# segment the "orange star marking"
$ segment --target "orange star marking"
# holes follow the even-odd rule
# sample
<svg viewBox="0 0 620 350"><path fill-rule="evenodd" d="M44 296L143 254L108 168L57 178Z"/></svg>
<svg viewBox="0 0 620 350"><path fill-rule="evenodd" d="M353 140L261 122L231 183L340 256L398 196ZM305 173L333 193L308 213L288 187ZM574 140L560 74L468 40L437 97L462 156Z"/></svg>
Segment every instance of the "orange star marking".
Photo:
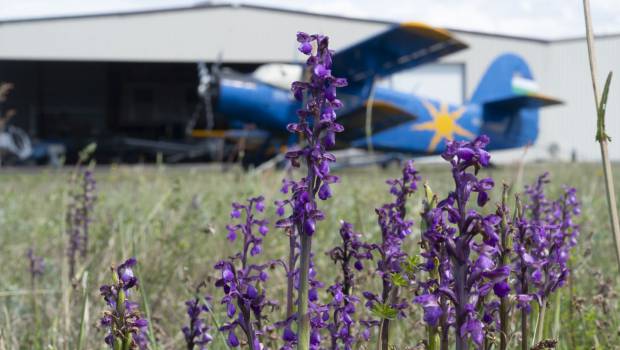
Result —
<svg viewBox="0 0 620 350"><path fill-rule="evenodd" d="M424 123L418 124L413 126L412 130L429 130L435 132L429 145L428 152L434 152L440 141L444 140L452 141L455 134L461 136L471 139L475 136L469 131L458 125L457 120L461 118L466 109L464 106L450 112L447 104L441 103L438 111L434 105L426 101L422 101L425 107L431 115L432 120Z"/></svg>

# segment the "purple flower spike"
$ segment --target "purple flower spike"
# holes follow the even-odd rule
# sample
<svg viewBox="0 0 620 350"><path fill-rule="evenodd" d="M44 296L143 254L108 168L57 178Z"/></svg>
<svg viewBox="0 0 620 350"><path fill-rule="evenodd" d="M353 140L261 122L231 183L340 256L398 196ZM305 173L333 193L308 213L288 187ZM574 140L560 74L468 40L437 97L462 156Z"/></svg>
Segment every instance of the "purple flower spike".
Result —
<svg viewBox="0 0 620 350"><path fill-rule="evenodd" d="M28 259L30 275L31 275L31 282L33 286L37 278L42 276L45 271L45 262L43 258L34 254L34 250L31 248L29 248L26 254L27 259Z"/></svg>
<svg viewBox="0 0 620 350"><path fill-rule="evenodd" d="M139 349L143 350L148 349L148 345L147 330L148 324L147 320L142 317L137 303L129 300L130 290L138 286L138 280L133 274L132 268L138 263L134 257L127 260L116 269L112 269L114 283L110 285L104 285L100 287L100 292L109 308L104 311L100 324L107 329L108 333L104 340L107 345L112 349L117 348L116 344L121 345L121 348L132 349ZM124 307L118 307L119 304Z"/></svg>
<svg viewBox="0 0 620 350"><path fill-rule="evenodd" d="M580 205L574 188L565 187L561 198L554 201L547 199L544 190L545 185L550 182L548 173L539 176L534 185L525 187L528 201L525 206L525 215L520 218L517 223L518 230L515 235L515 250L519 256L514 268L516 275L516 290L523 298L527 295L536 300L542 305L557 288L563 286L570 272L567 265L571 250L576 245L579 234L579 227L574 221L574 217L580 215Z"/></svg>
<svg viewBox="0 0 620 350"><path fill-rule="evenodd" d="M227 259L219 261L214 268L221 271L221 278L215 282L215 286L222 289L224 294L220 301L221 305L226 305L226 315L231 320L222 326L218 330L228 332L228 345L235 348L241 344L235 332L240 329L246 337L247 342L252 350L258 350L263 347L260 337L263 332L262 323L265 318L263 311L264 307L275 305L272 301L267 300L264 288L260 285L268 280L267 269L275 264L271 262L264 264L253 264L249 263L249 258L261 254L263 238L269 233L267 220L256 217L255 212L263 212L265 208L263 196L248 198L246 204L232 203L232 219L243 219L242 223L227 225L229 241L235 241L237 236L243 238L242 251Z"/></svg>
<svg viewBox="0 0 620 350"><path fill-rule="evenodd" d="M330 163L334 163L335 157L326 150L335 144L335 133L343 131L342 126L336 122L336 110L341 107L340 101L336 99L336 88L346 86L346 80L331 76L331 57L332 53L328 48L328 38L321 35L311 35L300 32L297 36L297 40L301 45L299 50L308 55L307 66L313 74L309 82L293 82L291 89L298 100L302 100L305 93L310 97L298 112L299 122L288 125L287 129L291 132L306 140L307 144L303 148L289 151L286 156L294 167L300 167L302 159L307 161L308 175L299 181L285 180L282 189L283 193L288 193L292 188L292 198L278 203L278 215L284 215L284 205L290 205L293 210L292 215L279 221L278 227L297 225L305 234L312 235L316 229L316 222L322 220L324 215L317 207L315 199L317 195L322 200L327 200L331 195L330 185L338 181L337 177L330 174ZM316 53L312 54L312 43L316 44L317 49Z"/></svg>
<svg viewBox="0 0 620 350"><path fill-rule="evenodd" d="M371 252L372 246L360 240L361 235L353 231L353 226L349 223L341 221L340 235L342 239L342 245L336 247L328 252L329 255L334 262L339 265L342 273L342 282L335 284L328 288L333 300L328 306L332 311L333 316L331 322L326 326L330 333L332 349L336 349L340 348L339 343L346 349L351 349L355 340L354 334L356 306L359 302L359 299L351 293L354 283L354 270L351 269L351 263L354 262L354 266L359 272L363 267L361 261L372 258Z"/></svg>
<svg viewBox="0 0 620 350"><path fill-rule="evenodd" d="M210 328L207 324L207 316L202 314L209 312L209 308L207 304L203 302L198 298L197 298L186 301L187 313L189 320L189 324L183 327L182 329L188 350L192 350L196 348L200 350L206 350L208 345L213 339L209 332ZM209 301L210 297L206 296L204 300Z"/></svg>
<svg viewBox="0 0 620 350"><path fill-rule="evenodd" d="M88 245L90 226L92 219L94 207L96 200L96 183L92 171L87 169L83 171L81 167L77 169L81 172L81 184L75 183L75 187L70 191L70 201L68 205L66 218L65 218L67 230L68 242L67 254L69 265L69 277L74 278L78 257L85 258L88 252Z"/></svg>
<svg viewBox="0 0 620 350"><path fill-rule="evenodd" d="M422 235L423 257L427 260L423 265L429 274L429 279L420 283L425 292L424 298L415 300L425 308L425 320L429 326L445 328L452 326L456 332L456 350L467 349L468 337L479 346L484 341L485 325L482 320L492 321L491 314L482 312L491 305L490 292L503 296L510 292L510 288L504 281L511 270L497 265L500 237L498 228L501 220L497 215L481 215L476 208L485 206L490 199L488 192L495 186L492 178L478 179L476 175L480 168L488 166L490 161L490 154L484 149L490 140L483 135L470 142L454 141L448 143L442 157L451 164L454 190L434 207L429 207L424 214L427 229ZM476 195L475 205L470 204L472 193ZM475 304L483 307L474 309ZM478 241L475 236L482 236Z"/></svg>
<svg viewBox="0 0 620 350"><path fill-rule="evenodd" d="M412 231L413 221L406 218L406 206L408 197L417 190L418 173L414 166L413 161L407 161L403 169L401 178L391 179L386 181L394 198L393 202L385 204L381 207L376 209L377 219L381 232L381 243L373 244L371 250L379 255L376 265L376 272L382 279L382 290L379 296L369 292L364 293L366 300L365 305L376 315L380 316L381 321L375 321L373 325L381 324L382 336L382 348L386 349L389 343L388 339L390 318L384 311L396 313L398 317L405 317L405 310L408 306L407 300L396 298L398 287L393 280L395 276L402 280L401 288L410 283L413 276L403 274L402 267L407 259L407 255L402 249L403 241Z"/></svg>
<svg viewBox="0 0 620 350"><path fill-rule="evenodd" d="M312 253L310 247L311 238L317 232L317 222L323 220L325 216L318 206L316 197L323 201L328 199L333 195L331 185L339 181L338 177L330 174L330 164L336 160L334 155L327 151L336 145L335 134L343 131L344 127L336 122L336 111L343 105L336 97L336 88L346 86L346 79L333 77L331 69L333 52L329 50L329 38L322 35L311 35L299 32L296 39L301 44L299 50L309 56L306 62L307 71L311 73L309 81L292 82L291 90L297 101L306 101L297 112L299 118L298 122L289 124L286 129L304 142L302 148L289 150L286 155L292 167L300 167L304 162L307 169L306 176L296 181L284 179L282 189L282 193L291 193L290 198L276 203L278 216L284 216L286 205L292 209L290 215L279 220L275 226L285 229L290 238L291 251L289 255L292 266L288 266L287 311L292 310L292 278L296 278L297 290L309 293L298 296L298 312L309 317L297 317L298 331L304 334L296 339L310 339L310 349L318 349L320 345L319 329L323 328L325 323L320 315L324 307L317 303L316 292L318 281L312 276L314 273L311 268ZM293 269L297 259L303 268L299 270ZM292 343L288 342L284 348L292 348ZM301 244L295 243L297 238ZM304 349L309 345L303 344ZM299 248L299 255L295 252Z"/></svg>

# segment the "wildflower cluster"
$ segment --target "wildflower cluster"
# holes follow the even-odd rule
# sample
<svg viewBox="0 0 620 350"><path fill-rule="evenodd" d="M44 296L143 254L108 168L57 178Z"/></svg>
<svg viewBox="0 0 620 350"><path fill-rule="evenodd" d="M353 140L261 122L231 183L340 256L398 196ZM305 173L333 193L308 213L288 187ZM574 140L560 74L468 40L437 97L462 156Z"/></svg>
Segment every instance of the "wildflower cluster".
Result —
<svg viewBox="0 0 620 350"><path fill-rule="evenodd" d="M574 221L574 217L580 215L580 205L574 188L564 187L561 198L553 201L546 198L544 187L549 181L549 175L545 173L539 177L534 185L526 188L526 194L529 200L516 219L516 232L514 240L515 250L518 256L514 264L514 288L517 293L518 306L522 309L523 334L527 331L527 315L531 311L530 301L535 300L538 304L538 315L537 324L539 328L535 330L534 343L542 341L544 319L549 295L565 284L570 273L568 265L571 249L576 245L579 234L579 227Z"/></svg>
<svg viewBox="0 0 620 350"><path fill-rule="evenodd" d="M298 33L299 50L308 56L306 63L310 76L309 82L293 82L292 91L296 99L305 103L298 112L299 120L286 128L300 139L300 147L289 151L286 156L294 167L306 166L306 174L298 180L284 179L281 191L290 197L275 202L278 219L275 226L284 230L289 238L288 261L254 262L263 250L263 242L269 231L269 223L260 215L266 210L263 196L249 198L245 203L233 203L226 237L232 244L241 240L240 251L216 263L217 278L214 285L223 293L220 302L228 320L222 325L213 320L230 348L244 346L252 350L273 349L289 350L354 349L371 340L371 330L378 328L376 349L390 350L390 325L414 312L413 306L420 306L428 337L420 342L429 350L448 349L455 343L456 350L497 348L507 350L511 341L519 338L510 323L521 313L521 349L542 348L556 343L544 337L544 315L548 297L567 282L570 252L577 242L579 228L574 219L581 212L574 188L565 188L560 199L548 200L543 189L549 177L542 175L534 186L526 188L525 205L517 195L514 209L510 205L508 186L504 185L501 201L493 211L489 204L495 183L492 178L479 176L479 170L490 165L490 154L485 150L490 140L483 134L472 141L450 141L441 156L450 165L453 187L446 196L434 195L426 183L419 242L420 252L412 254L404 249L407 237L414 236L414 222L407 214L408 201L417 190L420 177L412 161L405 163L401 176L387 181L393 200L375 209L381 240L370 244L347 221L341 221L339 244L327 253L341 274L327 289L319 277L311 247L317 228L316 223L326 217L317 204L333 196L331 186L339 180L329 172L335 156L327 151L336 144L335 134L343 130L334 113L342 104L336 97L336 88L346 86L346 81L331 75L332 56L326 36ZM130 259L113 271L114 284L101 286L101 293L108 305L100 323L109 330L105 340L112 349L147 348L146 333L147 321L141 317L137 304L128 299L138 282L132 271L136 259ZM197 297L186 302L189 323L181 329L188 349L205 349L213 340L205 315L211 312L209 300ZM286 295L287 299L286 316L276 321L270 317L278 304L267 298L268 272L277 265L283 266L287 277ZM95 197L84 196L69 214L79 241L88 230L83 227ZM379 291L364 290L357 285L369 276L378 278ZM533 335L528 326L530 309L538 303L538 326ZM38 260L31 254L31 273L35 276ZM92 193L94 183L83 187L83 193ZM366 308L358 307L363 297Z"/></svg>
<svg viewBox="0 0 620 350"><path fill-rule="evenodd" d="M507 337L510 308L508 297L513 290L516 306L529 312L529 303L535 296L539 301L562 284L568 271L565 264L568 254L567 250L575 244L577 231L568 213L579 214L574 190L568 190L563 200L556 202L547 202L542 191L542 185L547 181L545 176L538 179L537 187L527 189L530 199L531 220L519 213L511 220L507 203L507 187L504 188L504 198L495 213L485 215L479 210L489 202L489 193L495 182L490 178L478 179L477 174L479 169L489 165L490 157L485 148L489 141L487 137L481 136L471 142L450 142L442 155L451 165L455 188L445 199L428 206L423 215L426 225L422 238L422 255L425 259L424 268L427 272L427 279L420 284L422 291L414 300L424 308L424 318L432 335L441 334L441 343L448 343L448 328L454 328L457 349L468 349L469 339L479 348L494 340L494 333L499 327L502 349L507 348ZM528 286L539 286L537 294L528 293ZM476 195L475 205L470 204L472 195Z"/></svg>
<svg viewBox="0 0 620 350"><path fill-rule="evenodd" d="M226 305L227 315L231 321L222 326L219 330L228 332L228 346L237 347L241 343L237 335L237 326L246 335L247 343L251 349L257 350L262 348L260 337L262 333L262 323L264 319L263 310L267 305L274 305L266 298L265 289L260 285L268 280L267 270L273 263L259 264L250 264L248 260L250 256L255 256L261 253L262 238L268 233L267 220L255 218L254 211L262 212L264 208L264 197L256 197L248 199L247 204L232 203L231 219L246 219L242 223L234 225L227 225L229 241L235 241L240 234L243 239L242 251L233 256L220 261L215 265L215 269L220 271L221 277L216 281L215 286L223 290L224 296L220 303ZM256 227L258 227L258 234L256 234Z"/></svg>
<svg viewBox="0 0 620 350"><path fill-rule="evenodd" d="M100 293L109 308L104 312L99 324L107 329L108 333L105 339L105 343L112 349L148 349L147 328L148 324L147 320L142 317L136 302L130 300L132 290L138 287L138 279L134 276L133 268L137 262L135 258L130 258L116 268L112 268L113 284L109 285L104 285L100 287Z"/></svg>
<svg viewBox="0 0 620 350"><path fill-rule="evenodd" d="M364 266L363 261L372 259L371 245L360 240L361 234L354 232L352 223L341 221L340 236L342 240L342 244L329 251L328 254L333 261L340 266L342 274L342 280L334 284L328 288L328 292L331 294L332 300L329 305L332 312L332 317L327 327L329 331L331 339L331 349L338 349L340 343L345 350L351 349L355 340L353 332L355 322L356 305L360 300L357 296L353 295L353 288L355 283L354 272L363 270Z"/></svg>
<svg viewBox="0 0 620 350"><path fill-rule="evenodd" d="M523 256L523 264L529 271L529 283L537 289L534 297L542 304L549 294L553 292L559 287L563 286L568 277L569 271L567 264L570 254L570 250L576 245L580 227L574 223L573 217L580 214L580 205L577 199L575 189L565 187L561 198L555 201L547 200L544 191L544 185L549 182L547 172L537 179L536 185L526 189L526 193L530 198L530 204L526 205L526 216L529 220L529 229L524 237L519 236L517 243L520 251Z"/></svg>
<svg viewBox="0 0 620 350"><path fill-rule="evenodd" d="M406 205L408 197L417 190L417 183L420 179L412 161L407 161L404 167L400 178L385 181L390 187L390 194L394 196L394 201L383 205L375 210L378 218L378 222L381 232L381 243L371 245L371 250L379 254L376 264L376 273L382 280L382 292L378 295L369 291L364 292L367 307L371 309L373 313L381 318L380 324L382 345L383 350L387 349L389 340L388 336L390 319L395 315L401 318L405 316L404 310L409 306L407 300L399 296L399 286L394 283L396 279L399 285L404 287L408 283L404 280L405 276L401 275L403 265L407 259L407 254L402 249L403 241L412 231L413 221L406 218ZM370 322L370 325L380 325L375 322Z"/></svg>

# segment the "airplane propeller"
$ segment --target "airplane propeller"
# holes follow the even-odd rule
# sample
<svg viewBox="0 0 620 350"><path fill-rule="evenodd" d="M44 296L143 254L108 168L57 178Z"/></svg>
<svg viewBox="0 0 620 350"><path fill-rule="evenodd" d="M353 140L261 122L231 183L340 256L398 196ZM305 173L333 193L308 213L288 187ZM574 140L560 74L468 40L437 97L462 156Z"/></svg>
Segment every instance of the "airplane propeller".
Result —
<svg viewBox="0 0 620 350"><path fill-rule="evenodd" d="M203 106L206 121L205 130L213 130L215 123L214 102L217 97L221 74L221 54L219 54L216 62L211 65L211 70L204 61L197 63L198 84L197 89L197 93L200 100L200 104L197 107L192 118L188 124L186 131L188 135L192 132L200 116L201 105Z"/></svg>

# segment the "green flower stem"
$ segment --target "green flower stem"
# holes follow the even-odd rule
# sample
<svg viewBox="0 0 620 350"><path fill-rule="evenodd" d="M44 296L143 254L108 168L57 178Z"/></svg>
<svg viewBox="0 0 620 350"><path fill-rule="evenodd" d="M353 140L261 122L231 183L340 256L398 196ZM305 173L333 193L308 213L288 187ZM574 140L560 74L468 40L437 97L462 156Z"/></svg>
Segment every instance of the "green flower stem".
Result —
<svg viewBox="0 0 620 350"><path fill-rule="evenodd" d="M437 327L433 327L427 326L428 342L428 350L439 350L438 348L439 340L439 336L437 331Z"/></svg>
<svg viewBox="0 0 620 350"><path fill-rule="evenodd" d="M501 242L502 246L501 261L501 267L506 266L510 264L510 255L512 248L512 243L510 239L510 228L508 224L508 214L506 211L506 207L508 199L509 187L507 184L503 184L502 202L501 234ZM508 296L503 296L500 301L500 350L508 350L508 336L510 331L509 310L509 305Z"/></svg>
<svg viewBox="0 0 620 350"><path fill-rule="evenodd" d="M286 317L289 318L294 312L294 279L293 272L295 268L295 259L296 239L294 233L295 232L291 232L289 238L289 252L287 278L287 296Z"/></svg>
<svg viewBox="0 0 620 350"><path fill-rule="evenodd" d="M297 231L300 232L301 240L300 273L298 304L298 343L297 350L309 350L310 332L310 325L308 311L308 299L309 285L308 281L310 264L311 242L312 237L304 233L302 229Z"/></svg>
<svg viewBox="0 0 620 350"><path fill-rule="evenodd" d="M377 350L382 350L382 337L384 326L384 324L382 320L380 323L379 333L377 341Z"/></svg>
<svg viewBox="0 0 620 350"><path fill-rule="evenodd" d="M543 338L544 328L544 322L546 311L546 303L543 299L542 305L540 306L538 315L537 324L533 345L535 345L539 343Z"/></svg>

